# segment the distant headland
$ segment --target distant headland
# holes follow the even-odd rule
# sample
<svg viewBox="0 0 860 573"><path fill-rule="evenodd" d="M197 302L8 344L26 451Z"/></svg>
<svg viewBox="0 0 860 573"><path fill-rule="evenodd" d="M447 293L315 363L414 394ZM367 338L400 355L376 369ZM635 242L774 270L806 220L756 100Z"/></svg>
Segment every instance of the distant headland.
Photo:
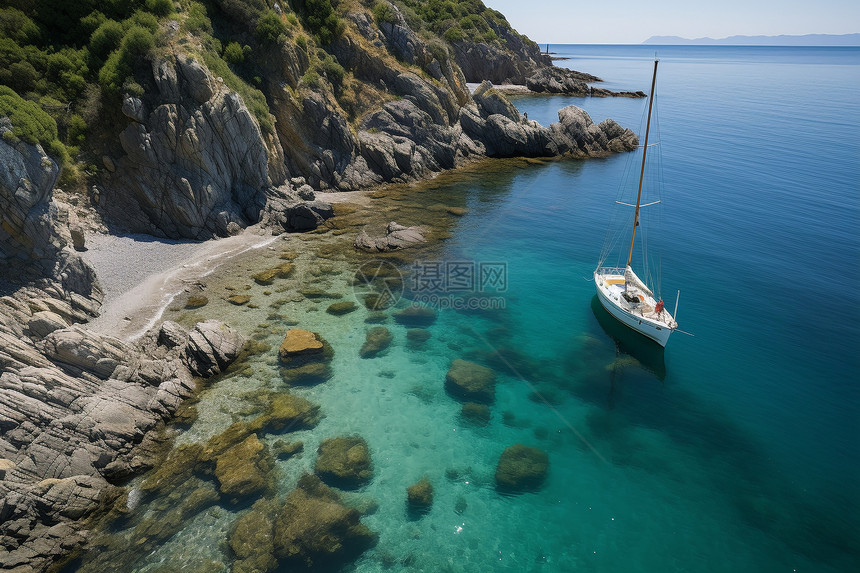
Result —
<svg viewBox="0 0 860 573"><path fill-rule="evenodd" d="M755 36L737 35L719 39L715 39L706 37L693 39L689 39L676 36L653 36L641 43L646 44L671 45L756 45L779 46L860 46L860 33L835 35L827 34L785 35L769 36L759 35Z"/></svg>

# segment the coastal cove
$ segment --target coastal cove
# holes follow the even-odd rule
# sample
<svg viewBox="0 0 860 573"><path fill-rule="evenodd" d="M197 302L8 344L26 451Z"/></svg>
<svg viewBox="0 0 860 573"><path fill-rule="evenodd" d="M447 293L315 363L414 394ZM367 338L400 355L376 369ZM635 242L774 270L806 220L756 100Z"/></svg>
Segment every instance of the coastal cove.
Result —
<svg viewBox="0 0 860 573"><path fill-rule="evenodd" d="M605 329L590 280L626 155L584 160L489 160L426 182L388 187L368 195L371 200L335 205L335 217L313 233L284 235L207 275L201 291L209 303L191 310L181 296L163 314L186 327L216 316L256 343L254 352L200 392L194 419L172 427L175 454L220 434L236 422L255 420L279 394L298 396L319 406L322 417L314 428L260 434L258 440L274 451L278 442L303 442L300 452L276 459L274 493L284 497L316 463L318 448L326 438L361 435L373 461L373 478L344 495L379 540L344 571L850 571L860 566L858 478L860 314L829 296L835 270L846 285L860 280L858 206L860 108L852 91L860 81L858 49L690 47L656 47L660 60L659 103L666 186L661 244L664 298L682 290L678 321L696 337L676 336L659 359L625 352ZM237 563L237 520L252 513L253 499L233 504L199 493L196 506L157 492L90 536L90 547L67 571L100 571L106 563L131 571L187 570L227 571ZM455 295L482 301L477 308L442 308L425 324L405 324L394 316L414 300L442 305L448 293L423 291L421 280L432 263L503 265L505 282L477 283ZM609 89L645 89L655 46L558 46L550 46L571 67L600 75ZM609 117L634 130L642 117L644 99L534 96L513 99L520 111L547 127L564 105L580 105L598 122ZM277 349L290 327L318 332L334 350L326 380L299 384L284 378ZM545 482L534 491L511 494L497 490L494 474L501 452L517 442L546 451L550 465ZM446 373L457 358L492 367L497 383L487 418L465 416L461 400L445 388ZM389 221L428 228L427 244L391 255L361 254L351 244L365 225L378 235ZM398 268L405 291L397 306L378 312L365 306L367 290L357 273L379 259ZM433 486L433 503L428 512L410 512L405 491L424 476ZM391 333L390 346L372 357L361 357L368 330L381 325ZM251 277L288 260L294 267L290 275L262 285ZM331 304L354 301L357 309L342 315L325 312ZM129 483L130 492L139 491L157 470ZM200 493L214 489L212 477L198 476ZM241 306L227 301L236 293L249 297Z"/></svg>

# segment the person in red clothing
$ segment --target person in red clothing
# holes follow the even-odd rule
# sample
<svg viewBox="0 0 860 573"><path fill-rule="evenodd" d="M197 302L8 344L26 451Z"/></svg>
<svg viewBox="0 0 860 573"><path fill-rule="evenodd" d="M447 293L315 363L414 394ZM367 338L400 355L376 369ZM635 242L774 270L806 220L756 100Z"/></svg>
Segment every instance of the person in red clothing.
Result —
<svg viewBox="0 0 860 573"><path fill-rule="evenodd" d="M655 311L659 317L662 313L664 309L664 303L662 300L658 301L655 307Z"/></svg>

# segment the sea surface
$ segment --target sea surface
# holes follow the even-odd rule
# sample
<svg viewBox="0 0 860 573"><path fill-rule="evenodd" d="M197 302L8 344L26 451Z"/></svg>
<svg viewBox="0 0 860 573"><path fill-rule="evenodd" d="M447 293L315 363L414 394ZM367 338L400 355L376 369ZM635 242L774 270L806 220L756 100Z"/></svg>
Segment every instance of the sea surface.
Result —
<svg viewBox="0 0 860 573"><path fill-rule="evenodd" d="M313 471L317 445L326 437L359 434L367 440L375 467L372 482L345 496L366 513L362 521L378 534L378 544L342 570L363 573L388 571L633 572L844 572L860 570L860 97L860 48L550 45L562 65L600 76L609 90L649 90L655 52L660 61L657 84L663 188L658 230L649 230L648 242L659 255L662 295L672 310L680 290L677 318L684 333L673 333L665 351L638 341L612 322L596 301L591 276L618 205L614 202L631 154L580 161L492 161L421 184L378 192L372 207L356 206L332 232L285 237L268 251L206 282L210 305L190 312L177 303L165 316L185 324L218 316L261 344L258 353L201 392L195 423L174 429L176 445L203 442L237 420L252 419L260 394L291 391L320 405L324 417L315 429L261 437L263 443L302 440L302 454L277 461L278 495L287 495L303 472ZM105 562L129 571L193 570L228 571L234 557L227 543L236 519L251 506L223 501L169 516L150 499L97 537L95 547L71 568L96 571ZM379 227L389 220L431 227L431 244L384 260L399 267L405 281L401 300L380 319L393 335L392 347L376 358L359 358L370 314L355 270L375 259L352 252L351 241L368 216ZM291 326L319 332L335 350L329 381L289 388L279 374L276 349ZM541 96L515 99L516 107L544 125L557 121L558 108L577 104L598 122L608 118L639 131L647 99ZM458 357L485 364L497 372L496 394L486 426L462 417L461 402L445 390L446 371ZM517 442L548 453L549 473L540 489L515 494L497 491L494 475L501 452ZM414 300L440 308L425 343L415 343L391 315ZM406 510L406 488L424 476L435 486L432 509L422 516ZM249 279L252 272L279 263L283 254L295 260L295 274L268 287ZM342 317L324 312L334 300L296 291L311 287L358 302L359 309ZM173 523L152 545L141 544L144 519ZM235 307L222 299L237 289L252 296L250 305Z"/></svg>

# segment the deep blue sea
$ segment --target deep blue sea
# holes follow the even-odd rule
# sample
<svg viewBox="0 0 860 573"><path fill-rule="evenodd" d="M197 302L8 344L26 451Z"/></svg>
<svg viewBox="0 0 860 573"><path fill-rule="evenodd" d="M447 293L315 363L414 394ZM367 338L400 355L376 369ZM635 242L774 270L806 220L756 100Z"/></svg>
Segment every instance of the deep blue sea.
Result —
<svg viewBox="0 0 860 573"><path fill-rule="evenodd" d="M358 433L370 444L375 469L373 481L353 495L376 503L362 521L379 533L379 543L346 571L668 572L844 572L860 570L860 54L860 48L826 48L552 45L561 65L601 76L608 89L648 91L655 51L660 61L657 83L663 187L660 233L648 235L661 254L663 295L670 310L681 290L677 321L694 337L675 332L663 353L629 340L598 307L591 280L628 157L542 162L507 162L451 176L383 200L395 205L384 216L405 224L422 223L443 204L469 209L453 222L440 246L409 268L427 278L431 263L456 263L464 268L504 271L504 277L477 274L478 297L503 301L496 310L442 310L421 349L407 343L405 327L388 321L395 342L385 355L368 360L357 357L367 327L365 308L344 317L328 316L316 301L292 299L273 316L260 286L247 287L260 309L223 310L227 320L277 347L289 323L320 332L334 347L334 377L323 384L291 390L320 404L326 416L316 429L292 434L306 443L302 455L278 463L283 494L314 464L316 445L325 437ZM188 566L203 558L227 570L232 555L224 542L241 508L224 506L189 517L187 526L151 554L132 557L135 570ZM178 436L177 444L205 440L239 417L243 392L275 383L276 365L270 355L252 369L226 378L202 393L198 421ZM480 427L462 420L459 403L444 391L445 372L456 357L492 365L499 378L490 424ZM637 131L647 99L542 96L515 99L517 107L547 126L565 105L580 105L598 122L609 117ZM500 453L515 442L537 447L549 454L548 479L537 492L505 496L496 490L493 476ZM306 279L351 297L352 261L327 255L325 272ZM405 511L405 488L425 475L435 487L432 511L418 518ZM130 528L118 553L130 555L134 532ZM292 245L309 245L311 238L291 237Z"/></svg>

